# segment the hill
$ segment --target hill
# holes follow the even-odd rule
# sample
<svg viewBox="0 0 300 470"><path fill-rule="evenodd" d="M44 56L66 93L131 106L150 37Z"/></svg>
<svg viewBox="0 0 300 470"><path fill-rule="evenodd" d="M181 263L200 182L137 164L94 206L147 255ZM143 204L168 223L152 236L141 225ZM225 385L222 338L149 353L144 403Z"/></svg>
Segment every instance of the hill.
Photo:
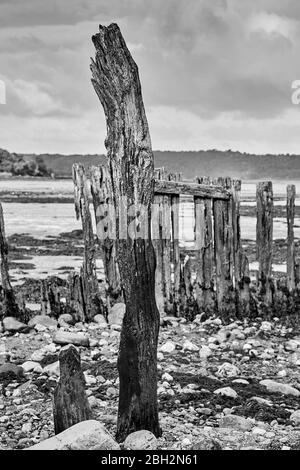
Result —
<svg viewBox="0 0 300 470"><path fill-rule="evenodd" d="M259 155L229 151L219 151L214 149L205 151L154 151L155 166L160 167L164 166L169 172L181 172L185 178L192 179L196 176L202 176L206 175L214 177L223 176L229 176L246 180L253 179L295 179L300 178L300 155L293 155L289 154L281 155L273 155L271 154ZM59 155L43 154L41 155L28 155L24 158L35 159L44 162L45 166L53 171L56 177L71 177L71 172L72 164L76 162L82 162L86 167L92 165L104 163L105 155Z"/></svg>

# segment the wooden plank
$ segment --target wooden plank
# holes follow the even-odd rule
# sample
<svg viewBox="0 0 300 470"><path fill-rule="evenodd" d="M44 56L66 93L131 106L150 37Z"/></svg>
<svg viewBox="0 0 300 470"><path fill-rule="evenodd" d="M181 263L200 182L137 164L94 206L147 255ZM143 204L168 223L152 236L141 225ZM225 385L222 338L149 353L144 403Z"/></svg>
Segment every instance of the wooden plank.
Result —
<svg viewBox="0 0 300 470"><path fill-rule="evenodd" d="M207 198L201 198L197 196L194 196L195 222L195 248L197 251L196 259L197 265L195 287L196 298L200 313L205 312L209 314L213 313L215 309L213 278L213 244L212 221L212 200ZM196 178L197 184L210 184L211 182L210 178Z"/></svg>
<svg viewBox="0 0 300 470"><path fill-rule="evenodd" d="M289 290L292 291L295 287L295 253L294 230L295 206L295 200L296 192L295 185L287 185L287 203L286 207L287 211L287 285Z"/></svg>
<svg viewBox="0 0 300 470"><path fill-rule="evenodd" d="M216 287L217 308L220 315L227 317L234 313L233 288L232 274L233 254L232 223L232 208L230 201L214 200L213 203L214 227L214 252L216 275L215 279ZM217 178L217 183L227 189L231 187L232 183L230 178Z"/></svg>
<svg viewBox="0 0 300 470"><path fill-rule="evenodd" d="M242 259L241 229L240 226L240 203L241 181L239 180L234 180L232 186L232 218L233 240L233 261L234 283L235 287L238 288L238 284L242 277L241 263Z"/></svg>
<svg viewBox="0 0 300 470"><path fill-rule="evenodd" d="M155 194L186 194L194 196L209 198L214 199L228 200L231 196L230 191L218 185L211 186L193 183L183 182L178 181L178 182L162 180L155 180Z"/></svg>
<svg viewBox="0 0 300 470"><path fill-rule="evenodd" d="M163 196L160 194L154 195L154 199L152 208L151 221L151 228L152 240L156 258L155 281L155 296L157 307L161 316L165 315L165 304L164 287L163 264L163 248L162 239L163 235L162 214ZM159 169L155 169L154 174L157 179L161 178L161 175L164 174L164 168Z"/></svg>
<svg viewBox="0 0 300 470"><path fill-rule="evenodd" d="M89 205L88 181L82 164L74 164L72 170L73 170L74 196L75 208L77 219L81 218L83 232L84 250L84 254L83 265L81 270L83 294L84 298L84 306L85 318L88 322L93 319L95 315L103 313L103 306L100 294L96 271L95 248L96 250L95 243L91 215Z"/></svg>
<svg viewBox="0 0 300 470"><path fill-rule="evenodd" d="M257 184L256 196L257 200L257 217L256 234L257 256L259 265L258 278L260 294L267 304L271 304L272 300L271 278L272 274L273 244L273 189L271 180L266 182L261 182Z"/></svg>
<svg viewBox="0 0 300 470"><path fill-rule="evenodd" d="M177 317L179 314L179 309L180 287L180 259L179 236L179 213L180 195L171 195L171 222L172 244L172 259L171 259L173 266L173 314ZM169 177L170 181L180 181L181 177L181 174L170 174Z"/></svg>
<svg viewBox="0 0 300 470"><path fill-rule="evenodd" d="M109 185L109 177L106 166L98 167L93 165L90 169L91 187L91 191L96 223L98 243L101 248L107 287L107 294L116 302L123 301L122 289L121 286L119 268L117 261L116 244L116 219L115 214L112 214L113 206L112 195L112 191Z"/></svg>

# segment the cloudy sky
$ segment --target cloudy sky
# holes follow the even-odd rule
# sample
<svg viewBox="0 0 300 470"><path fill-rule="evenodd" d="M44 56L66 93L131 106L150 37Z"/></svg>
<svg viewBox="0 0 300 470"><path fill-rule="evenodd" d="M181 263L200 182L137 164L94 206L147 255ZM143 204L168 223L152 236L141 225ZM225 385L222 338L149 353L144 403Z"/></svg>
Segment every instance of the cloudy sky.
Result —
<svg viewBox="0 0 300 470"><path fill-rule="evenodd" d="M104 114L90 82L89 62L94 53L91 37L97 31L99 23L106 24L117 22L139 67L145 105L151 132L153 148L163 150L230 149L259 153L300 153L300 106L291 104L292 82L300 79L300 4L299 0L34 0L0 0L0 79L6 83L7 105L0 104L0 147L19 152L104 153L104 140L106 133Z"/></svg>

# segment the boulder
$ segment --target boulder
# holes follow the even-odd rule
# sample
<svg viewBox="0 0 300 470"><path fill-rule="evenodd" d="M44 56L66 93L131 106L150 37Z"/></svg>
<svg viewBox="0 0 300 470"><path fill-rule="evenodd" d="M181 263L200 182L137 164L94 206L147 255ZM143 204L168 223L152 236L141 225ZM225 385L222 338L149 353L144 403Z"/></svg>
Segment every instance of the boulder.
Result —
<svg viewBox="0 0 300 470"><path fill-rule="evenodd" d="M157 448L157 440L155 436L150 431L146 430L141 430L132 433L128 435L124 442L124 449L129 450L156 450Z"/></svg>
<svg viewBox="0 0 300 470"><path fill-rule="evenodd" d="M27 329L28 327L27 325L17 320L16 318L12 317L7 317L3 319L3 323L4 331L6 331L14 333L22 331Z"/></svg>
<svg viewBox="0 0 300 470"><path fill-rule="evenodd" d="M28 450L119 450L120 448L116 441L112 437L101 423L95 420L87 420L76 424L62 432L46 440L27 449Z"/></svg>
<svg viewBox="0 0 300 470"><path fill-rule="evenodd" d="M61 314L58 319L58 325L64 326L63 325L65 324L72 325L74 324L74 320L72 316L72 315L65 313L66 314Z"/></svg>
<svg viewBox="0 0 300 470"><path fill-rule="evenodd" d="M291 395L296 397L300 397L300 391L290 385L277 382L273 380L267 379L260 381L261 385L265 386L270 393L280 393L284 395Z"/></svg>
<svg viewBox="0 0 300 470"><path fill-rule="evenodd" d="M32 361L27 361L22 364L22 367L25 373L33 371L38 373L42 372L42 368L40 364L38 362Z"/></svg>
<svg viewBox="0 0 300 470"><path fill-rule="evenodd" d="M13 363L6 363L1 366L0 367L0 379L4 380L11 379L20 378L24 376L24 372L22 367L17 365Z"/></svg>
<svg viewBox="0 0 300 470"><path fill-rule="evenodd" d="M235 377L239 375L239 369L234 365L228 362L224 362L219 368L216 374L219 377Z"/></svg>
<svg viewBox="0 0 300 470"><path fill-rule="evenodd" d="M188 350L186 351L197 352L199 351L199 347L190 341L188 340L186 340L183 345L183 351Z"/></svg>
<svg viewBox="0 0 300 470"><path fill-rule="evenodd" d="M125 313L126 309L126 305L120 302L113 305L108 316L108 323L111 325L117 325L122 326L123 320Z"/></svg>
<svg viewBox="0 0 300 470"><path fill-rule="evenodd" d="M202 436L197 437L197 442L193 443L190 449L191 450L222 450L221 444L218 440L212 439L209 437L204 435Z"/></svg>
<svg viewBox="0 0 300 470"><path fill-rule="evenodd" d="M160 348L160 351L163 353L170 353L174 351L175 349L175 344L171 341L167 341L167 342L163 344Z"/></svg>
<svg viewBox="0 0 300 470"><path fill-rule="evenodd" d="M253 428L254 424L249 420L241 416L230 414L226 415L220 419L219 423L219 427L222 428L231 428L237 430L244 431L249 431Z"/></svg>
<svg viewBox="0 0 300 470"><path fill-rule="evenodd" d="M31 354L30 360L35 362L39 362L43 364L44 365L51 363L52 363L56 360L58 356L56 351L56 347L54 343L51 343L35 351Z"/></svg>
<svg viewBox="0 0 300 470"><path fill-rule="evenodd" d="M50 376L54 376L59 377L60 375L60 368L59 361L56 361L55 363L49 364L43 368L43 372Z"/></svg>
<svg viewBox="0 0 300 470"><path fill-rule="evenodd" d="M212 355L212 351L210 347L205 345L202 345L199 354L200 355L200 359L206 360Z"/></svg>
<svg viewBox="0 0 300 470"><path fill-rule="evenodd" d="M237 392L230 387L222 387L224 388L220 388L214 391L214 395L215 394L228 397L228 398L232 398L234 399L238 397L238 396Z"/></svg>
<svg viewBox="0 0 300 470"><path fill-rule="evenodd" d="M290 419L295 425L300 425L300 410L297 410L295 411L291 414Z"/></svg>
<svg viewBox="0 0 300 470"><path fill-rule="evenodd" d="M102 314L97 314L93 319L93 321L99 325L107 326L107 322L105 318Z"/></svg>
<svg viewBox="0 0 300 470"><path fill-rule="evenodd" d="M33 327L34 327L37 325L41 325L47 328L55 328L57 325L57 321L54 319L46 315L37 315L31 319L28 323L28 326Z"/></svg>
<svg viewBox="0 0 300 470"><path fill-rule="evenodd" d="M58 331L55 335L53 339L53 342L57 344L67 345L68 344L72 344L76 346L80 346L89 347L89 344L90 345L88 336L82 333L75 333L63 331Z"/></svg>

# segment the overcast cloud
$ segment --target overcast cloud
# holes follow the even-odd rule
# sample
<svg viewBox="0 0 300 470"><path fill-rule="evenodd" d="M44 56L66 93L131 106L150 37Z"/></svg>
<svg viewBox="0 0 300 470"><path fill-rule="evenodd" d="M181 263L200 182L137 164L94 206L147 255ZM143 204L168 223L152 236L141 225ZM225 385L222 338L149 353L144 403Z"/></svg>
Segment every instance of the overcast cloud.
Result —
<svg viewBox="0 0 300 470"><path fill-rule="evenodd" d="M6 84L7 105L0 104L0 147L13 151L26 152L95 153L104 152L104 141L106 130L103 112L90 82L89 62L94 53L91 37L97 31L99 23L117 22L139 67L145 103L154 149L187 150L214 148L262 153L267 152L300 153L300 108L291 103L291 83L300 78L300 0L287 0L280 2L273 0L50 0L0 0L0 77Z"/></svg>

